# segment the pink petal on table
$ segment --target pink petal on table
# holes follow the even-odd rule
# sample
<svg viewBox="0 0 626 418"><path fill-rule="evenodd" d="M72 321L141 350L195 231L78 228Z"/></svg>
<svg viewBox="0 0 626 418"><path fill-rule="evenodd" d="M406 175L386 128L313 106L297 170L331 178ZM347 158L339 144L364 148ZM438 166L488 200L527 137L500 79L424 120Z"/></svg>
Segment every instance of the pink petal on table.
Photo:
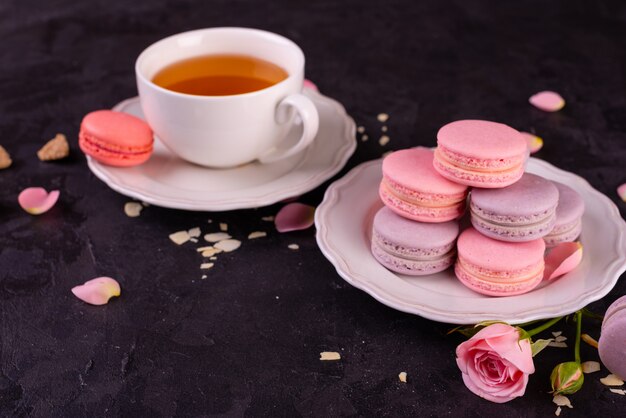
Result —
<svg viewBox="0 0 626 418"><path fill-rule="evenodd" d="M87 303L94 305L103 305L107 303L111 297L120 296L121 292L119 284L116 280L109 277L100 277L93 279L86 282L82 285L77 286L71 289L72 293L78 298Z"/></svg>
<svg viewBox="0 0 626 418"><path fill-rule="evenodd" d="M624 183L617 188L617 192L620 198L625 202L626 202L626 183Z"/></svg>
<svg viewBox="0 0 626 418"><path fill-rule="evenodd" d="M305 89L309 89L314 91L319 92L319 90L316 84L311 81L312 80L305 79L303 82L303 88Z"/></svg>
<svg viewBox="0 0 626 418"><path fill-rule="evenodd" d="M526 141L531 154L533 154L540 150L543 146L543 141L540 137L530 133L526 132L521 132L519 133L523 136Z"/></svg>
<svg viewBox="0 0 626 418"><path fill-rule="evenodd" d="M529 102L534 106L541 110L548 112L554 112L560 110L565 106L565 102L563 98L557 93L552 91L544 91L537 93L529 98Z"/></svg>
<svg viewBox="0 0 626 418"><path fill-rule="evenodd" d="M58 199L60 193L57 189L48 193L44 188L38 187L32 187L23 190L18 197L18 201L20 205L24 210L33 215L38 215L44 213L54 206Z"/></svg>
<svg viewBox="0 0 626 418"><path fill-rule="evenodd" d="M313 225L314 219L315 208L311 206L300 203L290 203L282 208L277 214L275 218L275 223L276 229L280 232L286 232L306 229Z"/></svg>
<svg viewBox="0 0 626 418"><path fill-rule="evenodd" d="M544 280L552 280L568 273L577 267L581 263L583 252L583 246L578 242L565 242L567 243L562 243L552 249L545 259Z"/></svg>

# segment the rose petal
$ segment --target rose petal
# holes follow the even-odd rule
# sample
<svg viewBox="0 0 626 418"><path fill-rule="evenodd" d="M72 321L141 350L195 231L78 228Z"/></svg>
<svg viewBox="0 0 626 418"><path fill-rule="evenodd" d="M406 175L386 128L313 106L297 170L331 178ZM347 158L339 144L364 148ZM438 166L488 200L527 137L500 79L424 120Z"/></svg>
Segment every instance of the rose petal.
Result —
<svg viewBox="0 0 626 418"><path fill-rule="evenodd" d="M54 190L48 193L46 190L40 187L33 187L22 190L18 197L18 201L21 207L27 212L33 215L38 215L44 213L53 207L59 197L60 193L58 190Z"/></svg>
<svg viewBox="0 0 626 418"><path fill-rule="evenodd" d="M94 305L102 305L107 303L111 297L120 296L121 290L118 282L110 277L99 277L94 279L93 279L86 282L82 285L77 286L71 289L72 293L78 298L87 303Z"/></svg>
<svg viewBox="0 0 626 418"><path fill-rule="evenodd" d="M300 203L290 203L282 208L277 214L275 218L275 223L276 229L280 232L286 232L306 229L312 226L314 222L314 218L315 208L311 206Z"/></svg>
<svg viewBox="0 0 626 418"><path fill-rule="evenodd" d="M541 110L548 112L553 112L557 111L561 109L565 106L565 102L563 98L557 93L552 91L543 91L538 93L537 93L529 98L529 102L534 106Z"/></svg>
<svg viewBox="0 0 626 418"><path fill-rule="evenodd" d="M626 201L626 183L625 183L621 185L617 188L618 197L619 196L625 203Z"/></svg>
<svg viewBox="0 0 626 418"><path fill-rule="evenodd" d="M305 79L303 82L303 89L309 89L314 91L319 92L317 85L310 80L309 79Z"/></svg>
<svg viewBox="0 0 626 418"><path fill-rule="evenodd" d="M545 259L544 280L552 280L568 273L576 268L581 263L583 252L582 245L578 242L566 242L560 244L551 250Z"/></svg>
<svg viewBox="0 0 626 418"><path fill-rule="evenodd" d="M543 146L543 142L542 138L533 134L526 132L520 132L520 133L526 141L531 154L533 154L539 151Z"/></svg>

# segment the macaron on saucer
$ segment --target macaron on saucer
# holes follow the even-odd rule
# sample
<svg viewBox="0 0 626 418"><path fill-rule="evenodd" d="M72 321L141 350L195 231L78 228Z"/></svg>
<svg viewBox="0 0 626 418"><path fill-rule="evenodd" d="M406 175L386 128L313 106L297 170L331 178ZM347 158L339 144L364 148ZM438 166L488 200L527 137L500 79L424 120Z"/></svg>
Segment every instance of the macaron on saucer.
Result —
<svg viewBox="0 0 626 418"><path fill-rule="evenodd" d="M455 267L455 273L458 279L467 287L479 293L491 296L511 296L526 293L538 286L543 279L545 243L541 238L522 243L510 243L489 238L473 228L468 228L459 235L457 244L458 258Z"/></svg>
<svg viewBox="0 0 626 418"><path fill-rule="evenodd" d="M456 252L455 243L460 228L455 220L443 223L431 223L415 222L399 216L386 206L378 211L373 220L372 243L371 249L374 256L382 265L391 270L400 273L413 276L419 276L437 273L453 265Z"/></svg>
<svg viewBox="0 0 626 418"><path fill-rule="evenodd" d="M504 124L480 120L459 120L445 125L438 131L437 138L438 146L435 152L434 167L444 177L458 183L481 188L498 188L507 186L515 182L522 176L529 153L527 142L518 131Z"/></svg>
<svg viewBox="0 0 626 418"><path fill-rule="evenodd" d="M543 237L551 232L556 220L556 210L559 195L557 187L550 181L542 177L526 172L519 181L507 187L496 189L473 189L470 195L470 205L471 221L474 227L483 234L494 239L513 242L529 241Z"/></svg>
<svg viewBox="0 0 626 418"><path fill-rule="evenodd" d="M434 169L432 163L434 156L432 149L421 147L393 152L384 159L382 167L383 178L380 184L379 191L382 202L396 213L406 218L422 222L445 222L458 218L464 213L467 194L467 187L453 182L442 177Z"/></svg>
<svg viewBox="0 0 626 418"><path fill-rule="evenodd" d="M79 146L83 152L101 163L112 166L127 167L142 164L149 158L153 150L153 132L146 122L141 119L126 113L109 110L99 110L87 114L82 121L79 134Z"/></svg>
<svg viewBox="0 0 626 418"><path fill-rule="evenodd" d="M564 242L572 242L576 240L580 234L582 229L582 216L584 212L584 202L578 193L568 186L558 182L553 182L559 191L559 196L558 205L556 209L556 218L554 227L549 234L544 237L547 247L553 247Z"/></svg>

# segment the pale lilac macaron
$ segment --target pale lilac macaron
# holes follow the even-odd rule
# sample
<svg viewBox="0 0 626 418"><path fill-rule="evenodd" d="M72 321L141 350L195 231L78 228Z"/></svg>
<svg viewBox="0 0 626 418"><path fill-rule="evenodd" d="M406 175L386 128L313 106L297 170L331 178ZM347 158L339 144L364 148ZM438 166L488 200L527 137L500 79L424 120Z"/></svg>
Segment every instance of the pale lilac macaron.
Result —
<svg viewBox="0 0 626 418"><path fill-rule="evenodd" d="M392 271L407 275L418 276L436 273L446 269L454 263L455 253L455 241L459 232L459 227L457 221L452 221L441 223L424 223L412 221L398 215L387 207L382 207L375 216L373 223L371 250L377 261L385 267Z"/></svg>
<svg viewBox="0 0 626 418"><path fill-rule="evenodd" d="M626 296L622 296L610 305L605 314L601 330L598 349L601 361L609 371L626 381Z"/></svg>
<svg viewBox="0 0 626 418"><path fill-rule="evenodd" d="M379 188L379 195L384 204L403 217L422 222L446 222L460 217L465 212L466 199L468 191L466 186L455 183L443 177L436 172L433 166L434 154L432 150L422 147L397 151L385 157L382 167L383 178Z"/></svg>
<svg viewBox="0 0 626 418"><path fill-rule="evenodd" d="M509 186L499 189L473 189L470 196L470 204L471 222L478 231L489 237L500 240L514 242L521 242L534 240L543 237L552 231L555 223L559 192L556 186L552 182L534 174L525 173L519 181Z"/></svg>
<svg viewBox="0 0 626 418"><path fill-rule="evenodd" d="M480 120L460 120L448 124L442 127L437 134L438 146L435 152L434 167L443 176L450 180L465 185L484 188L499 188L507 186L515 182L522 176L529 153L527 142L518 131L504 124Z"/></svg>
<svg viewBox="0 0 626 418"><path fill-rule="evenodd" d="M458 257L455 267L455 274L462 284L479 293L491 296L511 296L525 293L535 288L543 280L545 242L541 239L520 243L505 242L489 238L470 227L462 232L458 239L457 245Z"/></svg>
<svg viewBox="0 0 626 418"><path fill-rule="evenodd" d="M580 234L582 229L582 217L585 207L582 197L573 189L561 183L553 182L559 191L559 198L556 210L556 219L555 224L551 232L544 237L547 247L553 247L564 242L572 242L576 240Z"/></svg>

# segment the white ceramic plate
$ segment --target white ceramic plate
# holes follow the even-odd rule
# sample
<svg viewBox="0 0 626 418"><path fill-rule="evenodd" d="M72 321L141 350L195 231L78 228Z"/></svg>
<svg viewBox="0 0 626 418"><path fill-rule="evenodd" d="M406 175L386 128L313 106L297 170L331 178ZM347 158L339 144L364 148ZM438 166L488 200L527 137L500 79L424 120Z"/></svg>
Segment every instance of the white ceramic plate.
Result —
<svg viewBox="0 0 626 418"><path fill-rule="evenodd" d="M171 208L202 211L221 211L266 206L310 191L340 171L356 148L355 123L338 102L310 89L305 89L304 93L312 99L318 110L320 118L319 131L312 145L301 153L285 160L270 164L252 163L230 169L211 169L186 162L173 154L155 137L154 152L147 162L136 167L121 168L104 165L88 157L88 165L92 172L114 190L122 194L159 206ZM119 103L113 109L144 117L137 97ZM294 126L284 143L296 140L299 136L300 126Z"/></svg>
<svg viewBox="0 0 626 418"><path fill-rule="evenodd" d="M626 226L614 204L579 176L559 169L544 161L531 158L527 167L527 171L567 184L581 194L586 204L581 237L584 249L583 262L573 271L552 283L545 283L528 294L500 298L481 295L466 288L456 278L452 269L428 276L412 277L391 272L377 263L370 252L371 224L375 213L382 205L378 197L378 185L382 176L382 160L376 160L359 165L328 188L323 201L316 211L317 242L322 252L336 268L340 276L354 286L365 291L381 302L393 308L437 321L456 324L471 324L486 320L499 320L515 323L569 314L604 296L614 287L620 275L626 268Z"/></svg>

